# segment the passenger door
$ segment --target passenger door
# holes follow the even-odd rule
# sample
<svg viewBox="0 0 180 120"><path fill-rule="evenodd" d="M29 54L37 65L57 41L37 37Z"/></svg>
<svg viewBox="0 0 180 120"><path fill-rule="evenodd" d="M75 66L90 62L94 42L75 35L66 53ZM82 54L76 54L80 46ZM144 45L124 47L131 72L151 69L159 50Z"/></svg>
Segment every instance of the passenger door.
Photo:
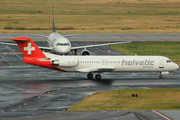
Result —
<svg viewBox="0 0 180 120"><path fill-rule="evenodd" d="M161 60L159 62L159 68L164 68L164 62L165 61Z"/></svg>

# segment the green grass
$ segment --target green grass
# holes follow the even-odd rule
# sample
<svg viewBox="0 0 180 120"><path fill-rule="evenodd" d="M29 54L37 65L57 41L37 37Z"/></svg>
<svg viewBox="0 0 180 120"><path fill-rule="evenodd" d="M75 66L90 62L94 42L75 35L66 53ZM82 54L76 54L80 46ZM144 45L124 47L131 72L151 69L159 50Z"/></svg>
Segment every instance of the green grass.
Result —
<svg viewBox="0 0 180 120"><path fill-rule="evenodd" d="M23 1L19 0L1 0L0 5L0 32L22 32L26 33L38 32L49 33L53 31L48 28L52 28L52 7L55 6L56 20L56 27L59 28L61 29L56 31L58 32L81 33L171 33L180 33L180 23L179 21L180 17L180 13L179 9L180 5L180 1L176 0L139 0L90 0L51 0L53 1L45 0L27 0ZM70 27L75 28L70 30L65 29L61 30L63 28L68 28ZM15 29L3 29L8 27L11 27ZM19 28L25 28L24 30L20 30Z"/></svg>
<svg viewBox="0 0 180 120"><path fill-rule="evenodd" d="M119 110L180 110L180 88L166 88L161 89L138 89L118 90L113 90L101 92L98 92L86 98L68 109L68 111L113 111L114 109ZM140 97L136 98L132 98L130 97L131 93L138 93Z"/></svg>
<svg viewBox="0 0 180 120"><path fill-rule="evenodd" d="M110 47L114 49L117 51L118 51L123 54L128 55L154 55L165 56L169 58L174 62L176 62L179 66L180 64L180 42L147 42L143 43L134 43L124 44L114 45Z"/></svg>

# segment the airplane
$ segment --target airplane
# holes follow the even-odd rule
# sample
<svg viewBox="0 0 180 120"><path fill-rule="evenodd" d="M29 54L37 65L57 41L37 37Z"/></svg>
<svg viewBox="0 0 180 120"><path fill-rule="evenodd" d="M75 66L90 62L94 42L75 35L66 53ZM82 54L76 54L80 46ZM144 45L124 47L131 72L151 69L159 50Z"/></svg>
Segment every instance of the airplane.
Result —
<svg viewBox="0 0 180 120"><path fill-rule="evenodd" d="M77 34L65 35L63 36L57 33L56 32L55 21L55 17L54 6L53 9L53 34L52 32L49 36L33 34L30 35L36 36L48 38L47 42L48 42L49 47L37 46L42 50L47 51L51 51L51 53L53 53L61 55L67 55L71 52L76 55L77 55L77 50L80 49L85 49L81 51L81 55L89 55L92 53L85 48L93 47L113 45L118 44L122 44L129 43L132 41L120 42L111 43L99 44L83 46L73 47L71 46L71 42L66 38L64 37L69 37L74 35L78 35ZM18 44L8 43L0 42L0 44L11 45L16 45Z"/></svg>
<svg viewBox="0 0 180 120"><path fill-rule="evenodd" d="M179 66L168 58L163 56L91 56L93 55L87 56L63 56L55 54L44 52L41 51L38 47L33 41L33 40L27 37L19 37L15 38L10 39L14 41L15 41L24 55L23 60L24 63L30 64L34 65L48 68L66 72L80 72L87 73L87 78L89 79L93 79L93 73L97 73L95 77L98 80L102 79L100 74L104 72L160 72L159 78L163 78L163 74L166 74L170 72L168 71L173 71L179 69Z"/></svg>

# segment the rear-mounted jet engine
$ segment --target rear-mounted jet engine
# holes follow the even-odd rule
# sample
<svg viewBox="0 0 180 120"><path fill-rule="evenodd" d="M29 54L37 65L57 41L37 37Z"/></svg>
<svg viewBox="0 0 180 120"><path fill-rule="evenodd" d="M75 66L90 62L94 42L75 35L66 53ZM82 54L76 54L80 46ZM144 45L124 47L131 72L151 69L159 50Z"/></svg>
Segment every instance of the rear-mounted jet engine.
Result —
<svg viewBox="0 0 180 120"><path fill-rule="evenodd" d="M58 60L53 60L51 61L53 65L63 67L73 67L77 66L79 62L78 61L77 59L56 59Z"/></svg>

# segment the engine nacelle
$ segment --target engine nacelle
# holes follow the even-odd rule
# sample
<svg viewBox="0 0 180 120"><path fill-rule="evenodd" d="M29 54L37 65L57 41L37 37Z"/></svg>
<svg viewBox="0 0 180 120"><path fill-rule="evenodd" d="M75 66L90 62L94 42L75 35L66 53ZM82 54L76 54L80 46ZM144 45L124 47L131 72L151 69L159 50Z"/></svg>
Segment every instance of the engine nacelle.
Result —
<svg viewBox="0 0 180 120"><path fill-rule="evenodd" d="M78 65L79 61L76 59L56 59L58 60L53 60L51 61L53 65L63 67L74 67Z"/></svg>
<svg viewBox="0 0 180 120"><path fill-rule="evenodd" d="M81 54L82 55L90 55L91 53L87 50L86 49L82 51Z"/></svg>

